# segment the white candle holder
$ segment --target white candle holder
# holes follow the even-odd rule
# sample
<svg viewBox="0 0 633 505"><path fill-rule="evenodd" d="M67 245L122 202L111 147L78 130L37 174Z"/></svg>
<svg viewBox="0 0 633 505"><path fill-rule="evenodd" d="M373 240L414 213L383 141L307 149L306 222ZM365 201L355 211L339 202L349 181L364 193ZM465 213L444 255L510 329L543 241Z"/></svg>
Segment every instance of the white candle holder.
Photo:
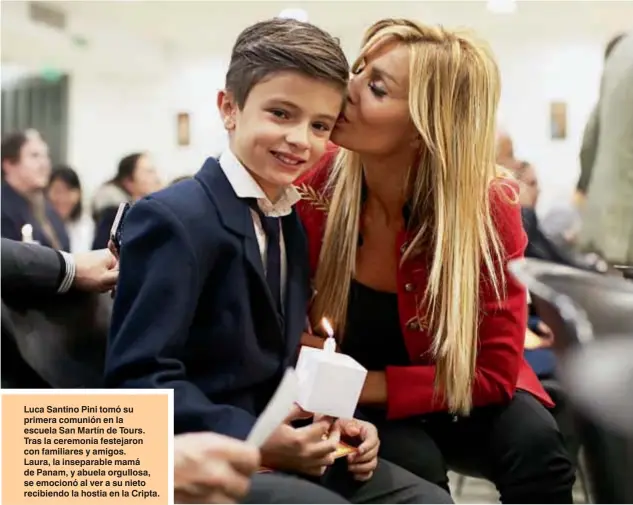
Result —
<svg viewBox="0 0 633 505"><path fill-rule="evenodd" d="M367 370L352 358L347 355L336 352L336 343L330 323L324 317L322 324L328 335L323 349L302 346L296 368L299 381L299 389L298 404L307 412L345 419L353 418L367 374Z"/></svg>

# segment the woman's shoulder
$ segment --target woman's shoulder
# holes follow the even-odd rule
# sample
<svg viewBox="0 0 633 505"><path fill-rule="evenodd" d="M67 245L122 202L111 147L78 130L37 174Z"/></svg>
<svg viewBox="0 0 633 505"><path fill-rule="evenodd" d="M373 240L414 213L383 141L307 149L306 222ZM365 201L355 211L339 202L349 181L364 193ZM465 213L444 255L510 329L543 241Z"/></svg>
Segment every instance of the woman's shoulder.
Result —
<svg viewBox="0 0 633 505"><path fill-rule="evenodd" d="M521 212L521 207L519 201L519 186L516 180L509 176L502 175L494 179L490 185L489 198L491 215L497 231L499 239L503 248L508 255L512 255L526 247L527 239L523 227Z"/></svg>
<svg viewBox="0 0 633 505"><path fill-rule="evenodd" d="M519 185L515 178L510 175L500 174L491 181L489 188L489 194L491 205L491 209L498 212L505 208L511 208L513 207L520 208L519 199Z"/></svg>

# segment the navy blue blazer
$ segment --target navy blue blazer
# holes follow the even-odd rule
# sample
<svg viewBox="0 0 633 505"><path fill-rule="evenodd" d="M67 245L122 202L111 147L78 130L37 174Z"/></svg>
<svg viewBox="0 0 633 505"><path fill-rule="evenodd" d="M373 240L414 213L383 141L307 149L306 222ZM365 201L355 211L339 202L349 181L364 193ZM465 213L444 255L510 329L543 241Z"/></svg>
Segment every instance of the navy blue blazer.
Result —
<svg viewBox="0 0 633 505"><path fill-rule="evenodd" d="M1 190L1 236L7 238L18 241L22 241L22 227L26 224L31 224L33 228L33 239L42 245L48 247L53 247L53 245L43 230L39 222L35 217L29 201L13 189L6 181L2 181ZM70 251L70 242L68 234L64 224L62 220L47 200L46 204L46 215L59 241L61 250Z"/></svg>
<svg viewBox="0 0 633 505"><path fill-rule="evenodd" d="M123 224L120 270L105 365L105 383L109 387L150 388L173 388L175 397L174 422L176 433L210 430L244 439L275 390L285 369L294 363L305 323L310 291L307 240L296 212L282 219L288 264L284 329L279 321L273 299L267 286L264 270L248 204L237 197L217 161L209 158L195 177L140 200L130 210Z"/></svg>

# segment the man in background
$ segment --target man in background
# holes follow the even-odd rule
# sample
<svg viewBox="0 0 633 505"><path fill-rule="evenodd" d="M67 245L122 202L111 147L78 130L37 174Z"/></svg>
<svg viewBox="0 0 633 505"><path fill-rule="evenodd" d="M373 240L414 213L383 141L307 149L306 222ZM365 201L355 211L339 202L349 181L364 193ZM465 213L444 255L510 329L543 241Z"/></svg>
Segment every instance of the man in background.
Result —
<svg viewBox="0 0 633 505"><path fill-rule="evenodd" d="M583 206L583 225L578 244L583 248L590 248L602 254L611 263L633 263L633 32L623 36L612 49L606 61L601 84L600 97L596 112L594 139L591 144L595 146L594 150L593 163L585 165L579 183L579 193L586 191L586 200ZM591 137L586 135L583 141L583 150L588 151L587 143Z"/></svg>
<svg viewBox="0 0 633 505"><path fill-rule="evenodd" d="M596 157L600 126L599 116L600 112L600 101L595 106L590 115L584 131L583 136L580 154L580 165L581 171L576 190L576 199L578 203L582 203L586 197ZM625 35L621 33L612 38L607 44L604 55L604 61L606 62L614 49Z"/></svg>

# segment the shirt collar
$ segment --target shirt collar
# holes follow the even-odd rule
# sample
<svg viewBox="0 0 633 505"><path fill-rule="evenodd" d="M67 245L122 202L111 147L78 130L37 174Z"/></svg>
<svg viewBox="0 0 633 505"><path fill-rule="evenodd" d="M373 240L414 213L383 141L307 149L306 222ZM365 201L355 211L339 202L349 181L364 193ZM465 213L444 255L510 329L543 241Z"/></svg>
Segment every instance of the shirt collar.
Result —
<svg viewBox="0 0 633 505"><path fill-rule="evenodd" d="M252 198L256 200L261 211L268 217L282 217L288 215L292 212L292 206L302 198L294 186L291 185L285 188L283 193L277 202L273 204L267 197L262 189L256 181L231 150L227 149L220 155L219 162L221 167L238 198Z"/></svg>

